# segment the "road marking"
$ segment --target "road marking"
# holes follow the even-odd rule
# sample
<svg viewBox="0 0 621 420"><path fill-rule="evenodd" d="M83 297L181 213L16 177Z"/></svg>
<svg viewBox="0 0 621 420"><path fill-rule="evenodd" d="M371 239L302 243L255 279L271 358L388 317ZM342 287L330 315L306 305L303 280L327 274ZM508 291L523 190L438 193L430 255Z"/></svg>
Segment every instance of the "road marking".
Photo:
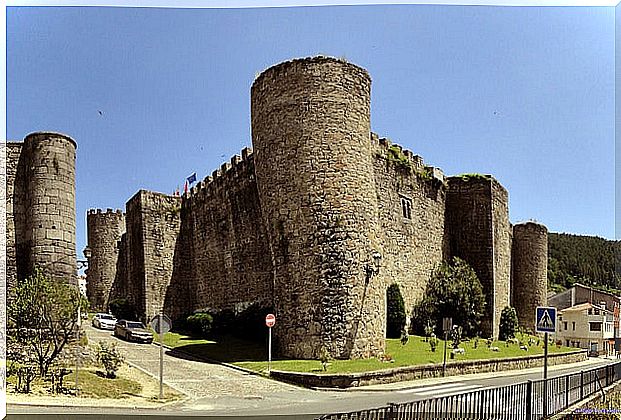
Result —
<svg viewBox="0 0 621 420"><path fill-rule="evenodd" d="M396 391L399 393L405 394L410 393L417 394L423 396L436 394L440 394L444 395L449 394L456 394L463 393L469 390L472 390L483 387L480 385L465 385L462 383L453 383L449 384L446 384L428 387Z"/></svg>

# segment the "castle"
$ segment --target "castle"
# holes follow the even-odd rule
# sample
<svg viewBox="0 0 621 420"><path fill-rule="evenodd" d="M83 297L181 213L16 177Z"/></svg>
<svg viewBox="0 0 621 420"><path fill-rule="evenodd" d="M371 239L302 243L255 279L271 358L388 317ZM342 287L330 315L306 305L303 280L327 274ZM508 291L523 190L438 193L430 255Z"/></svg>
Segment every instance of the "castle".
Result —
<svg viewBox="0 0 621 420"><path fill-rule="evenodd" d="M127 202L125 210L87 211L88 245L91 250L87 281L88 295L95 310L105 310L112 297L128 297L145 321L162 310L174 318L203 307L240 310L255 302L274 307L277 321L274 330L276 348L284 357L317 358L323 347L335 358L369 357L380 354L385 350L386 290L393 283L399 283L408 312L422 297L431 274L440 263L456 256L466 260L475 270L486 293L486 312L482 327L485 334L498 335L500 313L508 304L516 307L521 324L533 327L535 306L546 304L547 228L534 222L510 225L507 192L491 175L444 176L440 169L425 165L422 158L370 132L370 77L364 69L340 59L315 57L284 62L267 69L255 79L251 91L252 150L247 148L180 197L140 190ZM23 226L36 230L36 221Z"/></svg>

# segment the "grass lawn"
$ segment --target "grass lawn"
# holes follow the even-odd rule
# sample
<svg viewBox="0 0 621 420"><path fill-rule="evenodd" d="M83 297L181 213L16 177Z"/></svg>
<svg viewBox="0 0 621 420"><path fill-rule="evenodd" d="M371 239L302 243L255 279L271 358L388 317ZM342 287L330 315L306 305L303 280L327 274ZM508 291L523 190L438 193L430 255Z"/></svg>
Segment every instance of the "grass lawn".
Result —
<svg viewBox="0 0 621 420"><path fill-rule="evenodd" d="M134 380L118 377L111 379L106 378L98 372L93 370L86 370L82 369L79 373L79 379L80 395L85 397L106 398L121 398L127 395L139 395L142 391L142 385ZM68 388L75 388L75 375L71 374L66 377L65 384Z"/></svg>
<svg viewBox="0 0 621 420"><path fill-rule="evenodd" d="M232 364L259 372L267 371L267 346L260 343L252 342L229 336L209 340L192 338L182 334L170 332L164 335L164 343L172 347L177 348L189 353ZM432 363L442 363L444 341L438 339L438 345L435 352L431 351L429 343L423 337L411 335L407 345L402 345L399 339L386 339L386 354L392 358L393 362L383 362L376 358L351 360L330 360L330 365L325 373L350 373L379 370L395 367L408 366ZM460 347L465 349L465 355L456 355L454 360L465 360L499 358L543 354L543 338L538 346L529 347L527 351L521 350L518 344L507 344L503 341L495 341L491 347L498 347L499 352L491 351L487 346L485 340L479 340L475 349L473 340L461 343ZM272 369L288 371L318 373L324 373L322 365L319 360L303 360L277 359L272 362ZM549 353L568 352L576 348L560 347L550 344ZM448 341L447 362L451 363L450 354L450 343ZM524 342L528 341L529 336L517 336Z"/></svg>

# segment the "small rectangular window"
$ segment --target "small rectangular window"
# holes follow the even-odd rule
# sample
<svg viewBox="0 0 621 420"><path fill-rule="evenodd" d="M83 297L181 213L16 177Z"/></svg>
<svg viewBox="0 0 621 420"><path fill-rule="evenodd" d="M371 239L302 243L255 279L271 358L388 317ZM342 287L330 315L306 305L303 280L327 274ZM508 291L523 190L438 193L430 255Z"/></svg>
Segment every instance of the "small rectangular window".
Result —
<svg viewBox="0 0 621 420"><path fill-rule="evenodd" d="M568 326L568 323L566 322L564 322L564 330L567 330Z"/></svg>
<svg viewBox="0 0 621 420"><path fill-rule="evenodd" d="M409 198L404 196L400 196L401 205L402 213L402 217L406 219L411 220L412 218L411 211L412 213L412 200Z"/></svg>
<svg viewBox="0 0 621 420"><path fill-rule="evenodd" d="M602 323L600 322L591 322L590 321L589 326L590 331L601 331L602 329Z"/></svg>
<svg viewBox="0 0 621 420"><path fill-rule="evenodd" d="M572 322L572 330L575 331L576 327L576 323L574 322Z"/></svg>

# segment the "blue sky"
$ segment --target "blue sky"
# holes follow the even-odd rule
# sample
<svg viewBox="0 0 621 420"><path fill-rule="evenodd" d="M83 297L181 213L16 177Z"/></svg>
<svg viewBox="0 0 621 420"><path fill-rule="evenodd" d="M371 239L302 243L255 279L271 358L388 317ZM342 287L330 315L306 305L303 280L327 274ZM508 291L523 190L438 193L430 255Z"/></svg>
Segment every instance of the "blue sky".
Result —
<svg viewBox="0 0 621 420"><path fill-rule="evenodd" d="M32 131L61 131L77 140L77 244L79 256L86 243L85 216L87 208L120 208L140 188L170 193L194 171L200 180L251 143L249 93L254 77L266 68L286 59L321 54L342 57L367 69L372 78L372 130L406 147L449 175L475 172L492 174L509 190L511 222L535 219L547 225L550 230L615 238L614 36L615 9L611 7L469 7L463 6L381 5L244 9L181 9L74 7L7 7L7 139L19 140Z"/></svg>

